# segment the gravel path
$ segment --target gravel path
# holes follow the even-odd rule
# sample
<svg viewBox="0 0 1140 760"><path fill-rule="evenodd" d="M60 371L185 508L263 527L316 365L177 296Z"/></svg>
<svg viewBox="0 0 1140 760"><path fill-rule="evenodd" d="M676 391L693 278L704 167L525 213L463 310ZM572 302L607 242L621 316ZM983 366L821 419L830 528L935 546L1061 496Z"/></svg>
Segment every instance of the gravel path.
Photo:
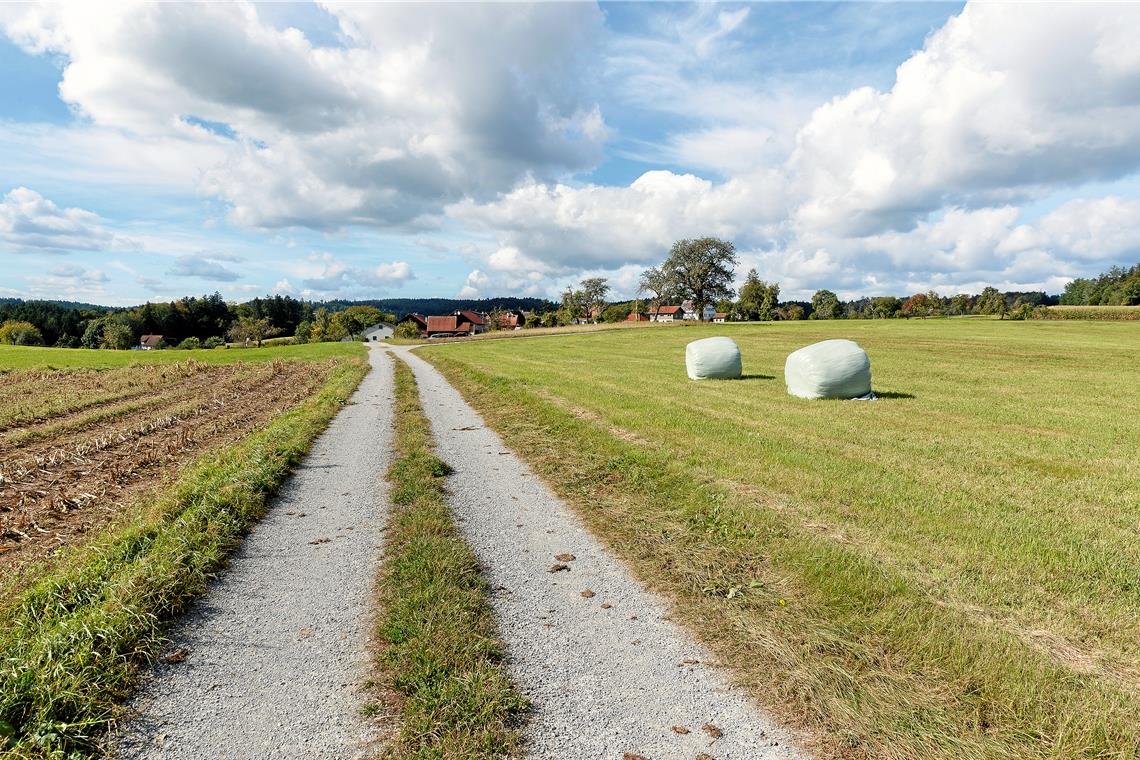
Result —
<svg viewBox="0 0 1140 760"><path fill-rule="evenodd" d="M657 760L696 758L701 752L717 760L757 760L806 756L790 746L790 737L763 714L717 670L702 664L710 655L667 618L664 602L641 587L617 558L588 533L569 507L520 461L435 369L404 347L394 349L410 362L419 383L423 407L431 422L441 458L455 469L448 483L457 523L486 568L494 592L493 603L507 647L512 676L535 706L527 731L529 757L556 760L622 758L626 752ZM548 572L561 552L574 554L567 571ZM717 739L701 728L708 723L724 733ZM674 725L690 730L684 734L671 730ZM586 599L581 592L590 589L596 595Z"/></svg>
<svg viewBox="0 0 1140 760"><path fill-rule="evenodd" d="M229 567L171 633L172 647L189 651L183 662L157 665L130 706L138 715L122 724L112 740L112 755L121 758L250 759L279 758L365 758L371 733L358 713L365 700L358 685L369 676L370 664L366 648L381 525L386 513L385 476L391 446L392 360L381 347L369 350L372 368L348 404L318 439L311 452L275 499L269 512L233 556Z"/></svg>

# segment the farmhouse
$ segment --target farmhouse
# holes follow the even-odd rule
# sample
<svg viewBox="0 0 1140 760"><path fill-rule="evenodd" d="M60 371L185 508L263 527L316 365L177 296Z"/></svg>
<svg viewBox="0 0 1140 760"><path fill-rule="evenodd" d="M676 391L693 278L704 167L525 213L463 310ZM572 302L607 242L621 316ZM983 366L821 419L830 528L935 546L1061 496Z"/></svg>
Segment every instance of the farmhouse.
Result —
<svg viewBox="0 0 1140 760"><path fill-rule="evenodd" d="M518 330L523 328L525 324L525 314L520 310L508 310L500 313L498 317L498 327L502 330Z"/></svg>
<svg viewBox="0 0 1140 760"><path fill-rule="evenodd" d="M670 305L658 307L651 317L651 321L660 322L670 322L682 320L686 318L686 313L683 306Z"/></svg>
<svg viewBox="0 0 1140 760"><path fill-rule="evenodd" d="M156 335L149 334L141 336L138 348L140 350L153 350L161 347L164 342L164 337L161 335Z"/></svg>
<svg viewBox="0 0 1140 760"><path fill-rule="evenodd" d="M425 334L428 326L427 319L424 315L417 313L409 313L400 320L397 324L401 324L408 322L415 324L421 335Z"/></svg>
<svg viewBox="0 0 1140 760"><path fill-rule="evenodd" d="M487 329L485 321L478 313L462 310L446 316L427 316L425 332L427 338L435 336L441 337L471 335L482 333Z"/></svg>
<svg viewBox="0 0 1140 760"><path fill-rule="evenodd" d="M651 321L650 316L636 312L631 312L625 319L624 321L631 322L646 322Z"/></svg>
<svg viewBox="0 0 1140 760"><path fill-rule="evenodd" d="M476 312L468 310L459 310L453 313L457 320L460 326L467 325L467 329L470 334L479 334L486 331L486 322L483 316Z"/></svg>
<svg viewBox="0 0 1140 760"><path fill-rule="evenodd" d="M704 321L711 321L716 313L715 308L711 305L705 305L699 314L694 304L691 300L687 300L682 303L682 307L685 312L682 318L686 320L696 320L701 317Z"/></svg>
<svg viewBox="0 0 1140 760"><path fill-rule="evenodd" d="M712 315L712 322L717 323L723 323L727 321L727 313L717 312Z"/></svg>

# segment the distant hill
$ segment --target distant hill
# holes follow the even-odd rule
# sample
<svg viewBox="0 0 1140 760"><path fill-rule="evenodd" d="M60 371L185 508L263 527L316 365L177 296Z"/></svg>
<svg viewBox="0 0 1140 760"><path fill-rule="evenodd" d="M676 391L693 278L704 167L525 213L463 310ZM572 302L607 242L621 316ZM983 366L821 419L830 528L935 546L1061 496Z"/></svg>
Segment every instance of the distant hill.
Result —
<svg viewBox="0 0 1140 760"><path fill-rule="evenodd" d="M95 304L62 300L44 299L26 299L7 297L2 297L0 300L0 305L7 305L16 306L35 303L42 304L47 304L73 310L93 310L106 311L117 307L109 307Z"/></svg>
<svg viewBox="0 0 1140 760"><path fill-rule="evenodd" d="M315 309L323 306L331 311L338 311L353 305L370 305L385 311L396 313L399 318L413 312L428 315L446 314L458 310L470 310L484 312L496 309L518 309L524 311L543 311L557 309L558 305L545 299L530 298L502 297L500 298L475 299L417 298L400 298L353 301L345 300L331 300L311 303Z"/></svg>

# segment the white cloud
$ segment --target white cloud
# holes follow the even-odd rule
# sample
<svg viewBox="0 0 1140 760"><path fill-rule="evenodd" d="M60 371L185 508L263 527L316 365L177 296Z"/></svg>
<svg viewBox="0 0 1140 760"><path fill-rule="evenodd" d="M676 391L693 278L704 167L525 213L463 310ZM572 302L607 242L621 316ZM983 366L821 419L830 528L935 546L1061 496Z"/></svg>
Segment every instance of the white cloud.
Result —
<svg viewBox="0 0 1140 760"><path fill-rule="evenodd" d="M25 187L16 187L8 192L0 203L0 239L16 252L64 253L78 251L92 251L134 247L134 243L107 230L96 213L77 208L61 208L37 192Z"/></svg>
<svg viewBox="0 0 1140 760"><path fill-rule="evenodd" d="M1086 6L1078 4L1023 5L971 4L928 39L925 47L898 67L896 83L888 93L865 86L818 108L800 131L788 167L801 203L794 214L801 227L862 234L906 226L945 204L981 205L1040 194L1056 187L1124 176L1140 165L1140 58L1117 53L1134 42L1134 31L1140 27L1140 6L1129 4Z"/></svg>
<svg viewBox="0 0 1140 760"><path fill-rule="evenodd" d="M583 93L603 16L595 6L570 4L529 6L455 5L443 13L431 6L330 4L325 9L339 20L348 47L315 47L297 29L278 30L262 21L250 3L181 5L141 3L110 8L79 4L3 7L0 20L7 35L31 52L62 55L66 61L59 95L103 129L117 130L150 142L189 141L207 145L215 159L198 165L203 190L228 202L233 220L245 225L331 227L350 224L403 225L439 211L440 204L467 196L489 197L525 175L550 177L597 162L607 131L596 103Z"/></svg>
<svg viewBox="0 0 1140 760"><path fill-rule="evenodd" d="M479 270L473 270L468 274L463 287L457 292L457 298L470 299L475 299L483 297L485 290L490 282L490 278L485 274Z"/></svg>
<svg viewBox="0 0 1140 760"><path fill-rule="evenodd" d="M383 263L370 267L354 267L329 253L311 255L307 262L292 266L294 271L300 278L303 287L302 295L309 296L316 294L326 298L333 295L359 296L378 291L385 291L399 287L416 277L410 265L403 261ZM289 280L282 280L286 285Z"/></svg>
<svg viewBox="0 0 1140 760"><path fill-rule="evenodd" d="M1140 6L1031 6L971 5L928 38L924 48L898 67L896 84L886 93L864 86L817 108L800 127L782 165L771 169L768 121L752 117L674 137L667 149L690 164L714 169L728 178L723 183L665 171L648 172L625 188L527 182L487 204L468 200L447 207L447 216L494 234L498 244L483 260L483 268L504 276L539 272L551 281L578 272L659 261L674 239L709 234L732 238L769 277L787 279L785 292L806 293L823 286L860 290L933 284L951 289L965 283L1043 284L1090 271L1080 261L1102 266L1134 253L1136 203L1115 197L1070 202L1034 224L1021 223L1021 201L1096 179L1111 179L1137 171L1140 159L1140 55L1131 54L1126 31L1140 27ZM630 42L630 60L659 60L650 40Z"/></svg>

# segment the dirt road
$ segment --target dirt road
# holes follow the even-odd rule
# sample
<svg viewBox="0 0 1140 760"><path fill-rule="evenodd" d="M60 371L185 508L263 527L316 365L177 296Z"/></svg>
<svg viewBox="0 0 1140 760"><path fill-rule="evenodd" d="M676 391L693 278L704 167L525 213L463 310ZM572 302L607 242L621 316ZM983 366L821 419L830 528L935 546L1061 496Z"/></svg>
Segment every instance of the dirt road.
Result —
<svg viewBox="0 0 1140 760"><path fill-rule="evenodd" d="M311 452L207 594L171 632L173 663L158 664L131 705L137 716L123 724L112 740L114 757L187 759L349 758L366 757L370 731L358 714L364 701L359 684L372 675L366 646L380 535L386 513L385 475L391 446L392 359L379 347L370 349L372 368L350 401L316 442Z"/></svg>
<svg viewBox="0 0 1140 760"><path fill-rule="evenodd" d="M790 738L763 714L716 669L705 665L710 655L667 619L665 603L642 587L615 556L590 535L569 507L521 462L435 369L403 347L394 349L410 362L420 387L422 405L433 426L440 456L455 469L448 483L457 523L484 565L495 592L493 602L508 652L511 675L535 706L526 734L529 757L544 759L622 758L625 752L659 760L692 759L703 753L717 760L805 757L790 746ZM568 567L551 573L556 563ZM555 555L574 555L559 561Z"/></svg>

